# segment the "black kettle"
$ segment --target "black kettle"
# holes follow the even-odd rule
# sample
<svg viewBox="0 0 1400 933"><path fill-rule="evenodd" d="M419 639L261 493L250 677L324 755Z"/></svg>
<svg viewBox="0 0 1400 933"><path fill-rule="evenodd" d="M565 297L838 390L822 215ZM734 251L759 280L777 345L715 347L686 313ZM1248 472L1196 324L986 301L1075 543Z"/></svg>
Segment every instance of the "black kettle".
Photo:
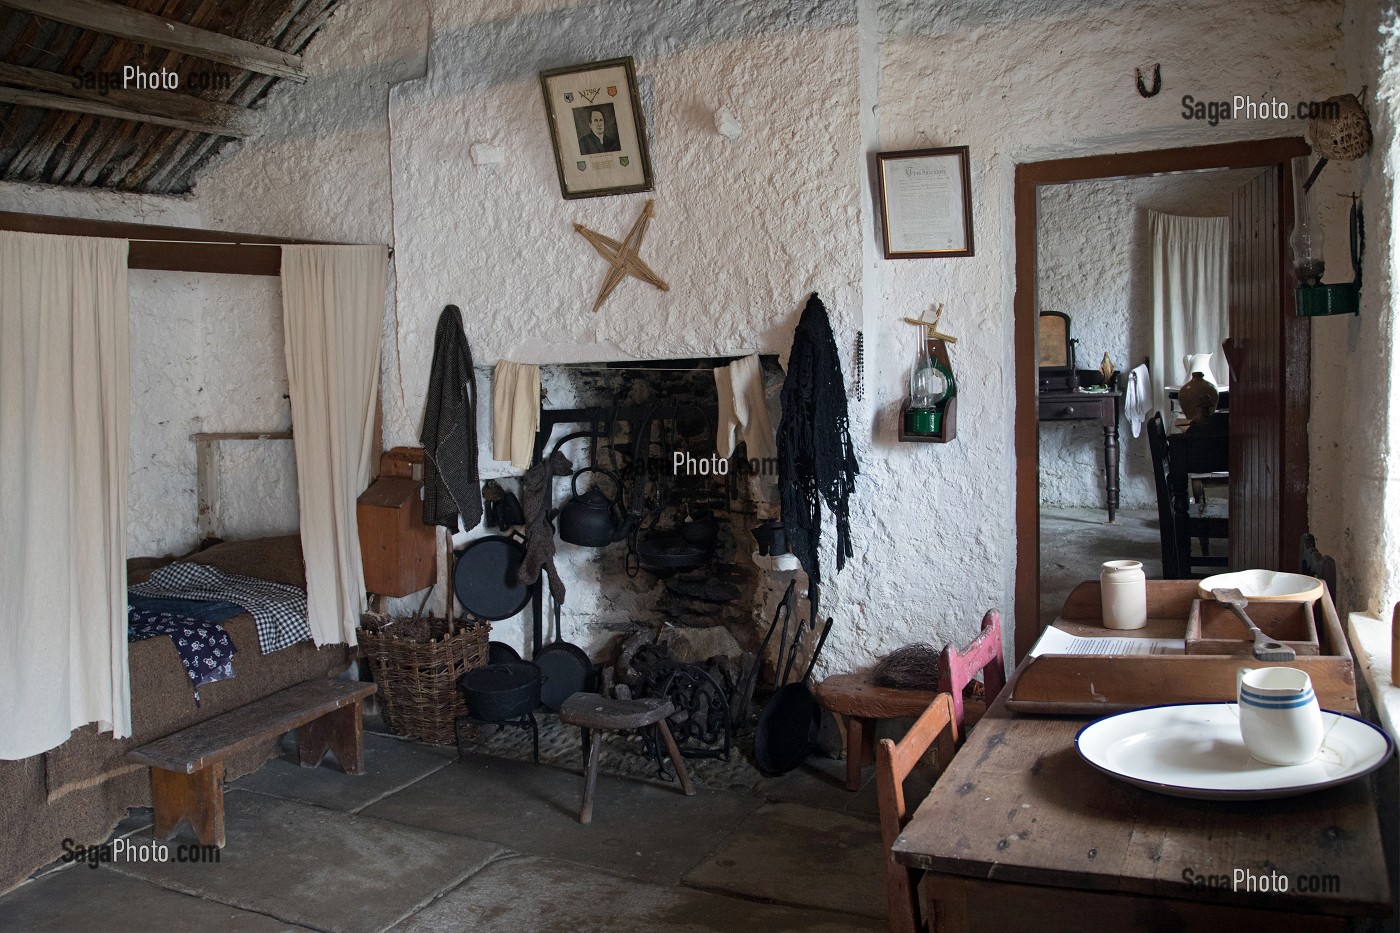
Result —
<svg viewBox="0 0 1400 933"><path fill-rule="evenodd" d="M573 496L561 509L558 518L559 537L569 543L589 547L601 547L619 540L625 535L625 526L618 502L621 486L620 478L610 472L593 467L587 467L574 473L572 482ZM592 472L606 476L614 482L615 492L612 498L606 495L595 485L581 495L577 489L577 481L580 476Z"/></svg>

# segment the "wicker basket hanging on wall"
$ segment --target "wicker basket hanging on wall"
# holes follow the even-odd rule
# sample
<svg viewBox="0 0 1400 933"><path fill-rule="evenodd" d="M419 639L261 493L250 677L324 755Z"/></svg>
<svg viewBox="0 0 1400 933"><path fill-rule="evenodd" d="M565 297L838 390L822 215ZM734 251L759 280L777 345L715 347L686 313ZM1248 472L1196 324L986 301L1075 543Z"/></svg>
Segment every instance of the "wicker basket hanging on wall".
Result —
<svg viewBox="0 0 1400 933"><path fill-rule="evenodd" d="M1315 153L1323 158L1339 161L1352 161L1360 158L1369 151L1372 137L1369 121L1365 110L1356 95L1349 93L1327 99L1326 104L1336 104L1339 110L1337 117L1314 118L1309 121L1306 132L1307 138Z"/></svg>

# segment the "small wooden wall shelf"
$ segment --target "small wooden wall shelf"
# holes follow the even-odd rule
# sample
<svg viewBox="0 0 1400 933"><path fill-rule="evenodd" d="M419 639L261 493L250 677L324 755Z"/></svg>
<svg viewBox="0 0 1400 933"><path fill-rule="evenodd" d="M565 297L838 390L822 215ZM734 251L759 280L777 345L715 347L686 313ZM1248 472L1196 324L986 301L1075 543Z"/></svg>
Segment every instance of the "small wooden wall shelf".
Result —
<svg viewBox="0 0 1400 933"><path fill-rule="evenodd" d="M929 443L946 443L954 439L956 435L956 422L957 400L956 395L945 403L940 433L927 435L906 433L904 425L904 412L910 402L907 398L903 401L898 417L898 440L902 442Z"/></svg>

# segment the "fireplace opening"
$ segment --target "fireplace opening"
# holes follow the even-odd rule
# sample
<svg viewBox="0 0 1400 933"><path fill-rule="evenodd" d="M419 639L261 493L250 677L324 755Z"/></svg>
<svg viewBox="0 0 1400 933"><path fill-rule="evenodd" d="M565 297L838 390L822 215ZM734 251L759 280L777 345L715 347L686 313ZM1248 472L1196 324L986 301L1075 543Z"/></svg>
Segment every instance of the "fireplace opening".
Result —
<svg viewBox="0 0 1400 933"><path fill-rule="evenodd" d="M583 648L600 671L599 690L609 696L667 695L678 707L672 730L687 755L728 755L733 742L732 706L747 707L737 694L754 680L762 617L787 582L755 563L754 527L779 517L776 462L751 459L741 439L729 458L717 453L721 414L714 370L729 358L541 366L543 410L535 447L536 462L559 449L571 462L574 474L554 480L552 497L559 537L554 561L568 591L560 612L564 637ZM761 357L764 398L775 425L783 374L775 357Z"/></svg>

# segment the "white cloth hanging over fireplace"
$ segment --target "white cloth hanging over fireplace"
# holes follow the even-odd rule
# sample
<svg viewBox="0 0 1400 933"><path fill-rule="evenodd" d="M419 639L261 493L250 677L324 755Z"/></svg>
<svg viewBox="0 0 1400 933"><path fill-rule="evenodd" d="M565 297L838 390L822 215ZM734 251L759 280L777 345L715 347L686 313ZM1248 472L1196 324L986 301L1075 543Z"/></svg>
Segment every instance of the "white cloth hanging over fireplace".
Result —
<svg viewBox="0 0 1400 933"><path fill-rule="evenodd" d="M716 446L718 455L724 459L732 455L740 437L745 441L748 458L761 460L776 458L776 441L764 391L761 363L758 353L754 353L715 370L718 410Z"/></svg>
<svg viewBox="0 0 1400 933"><path fill-rule="evenodd" d="M131 735L125 588L125 504L129 402L127 240L0 232L0 493L4 532L0 539L0 759L23 759L61 745L74 729L93 721L119 738Z"/></svg>

